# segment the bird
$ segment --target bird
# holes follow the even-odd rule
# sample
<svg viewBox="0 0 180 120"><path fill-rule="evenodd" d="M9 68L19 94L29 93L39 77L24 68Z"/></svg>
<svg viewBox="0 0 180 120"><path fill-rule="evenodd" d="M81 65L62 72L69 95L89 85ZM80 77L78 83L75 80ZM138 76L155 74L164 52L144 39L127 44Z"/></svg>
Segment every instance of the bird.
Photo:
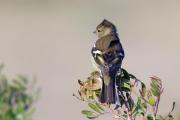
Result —
<svg viewBox="0 0 180 120"><path fill-rule="evenodd" d="M118 36L117 30L115 25L109 21L105 19L95 28L97 29L93 32L97 35L98 38L92 48L91 53L94 60L101 74L102 82L101 93L100 98L100 102L103 103L112 104L121 105L120 99L118 91L118 87L116 79L116 75L119 73L121 73L121 66L125 55L124 50L121 44L120 40Z"/></svg>

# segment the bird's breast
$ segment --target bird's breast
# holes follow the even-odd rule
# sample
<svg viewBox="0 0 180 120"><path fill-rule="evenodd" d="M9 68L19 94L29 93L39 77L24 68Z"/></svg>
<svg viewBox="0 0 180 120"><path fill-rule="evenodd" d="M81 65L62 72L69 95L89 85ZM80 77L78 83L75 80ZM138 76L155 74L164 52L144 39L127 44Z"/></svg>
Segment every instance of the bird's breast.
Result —
<svg viewBox="0 0 180 120"><path fill-rule="evenodd" d="M111 42L115 40L118 40L118 38L116 34L110 34L108 35L103 37L97 40L95 44L95 47L103 52L103 51L107 51L105 50L109 49Z"/></svg>
<svg viewBox="0 0 180 120"><path fill-rule="evenodd" d="M111 41L105 38L102 38L97 40L95 45L97 49L103 52L104 51L108 49Z"/></svg>

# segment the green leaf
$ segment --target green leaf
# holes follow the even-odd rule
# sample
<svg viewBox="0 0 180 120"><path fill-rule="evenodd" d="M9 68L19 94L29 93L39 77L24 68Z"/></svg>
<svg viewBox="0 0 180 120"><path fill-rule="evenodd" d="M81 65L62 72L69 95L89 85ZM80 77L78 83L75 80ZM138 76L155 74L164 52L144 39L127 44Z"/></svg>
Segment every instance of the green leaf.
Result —
<svg viewBox="0 0 180 120"><path fill-rule="evenodd" d="M126 70L122 68L122 74L123 76L121 77L125 78L129 80L130 79L129 74Z"/></svg>
<svg viewBox="0 0 180 120"><path fill-rule="evenodd" d="M129 83L130 80L125 78L122 78L121 81L121 83Z"/></svg>
<svg viewBox="0 0 180 120"><path fill-rule="evenodd" d="M101 111L97 105L92 103L90 103L88 104L91 109L99 113L101 113Z"/></svg>
<svg viewBox="0 0 180 120"><path fill-rule="evenodd" d="M142 104L143 108L147 109L147 103L145 102L143 103Z"/></svg>
<svg viewBox="0 0 180 120"><path fill-rule="evenodd" d="M82 110L81 113L85 115L88 119L94 119L98 117L99 116L94 113L94 112L87 110Z"/></svg>
<svg viewBox="0 0 180 120"><path fill-rule="evenodd" d="M147 120L154 120L153 116L151 115L153 114L148 114L147 116Z"/></svg>
<svg viewBox="0 0 180 120"><path fill-rule="evenodd" d="M87 116L93 116L94 114L94 112L87 110L82 110L81 113Z"/></svg>
<svg viewBox="0 0 180 120"><path fill-rule="evenodd" d="M134 76L136 75L130 74L129 73L129 77L132 79L138 79Z"/></svg>
<svg viewBox="0 0 180 120"><path fill-rule="evenodd" d="M162 81L157 77L151 77L151 90L153 95L157 97L161 95L162 87Z"/></svg>
<svg viewBox="0 0 180 120"><path fill-rule="evenodd" d="M173 115L169 114L168 116L169 120L173 120L174 119Z"/></svg>
<svg viewBox="0 0 180 120"><path fill-rule="evenodd" d="M156 104L156 103L155 99L151 96L149 96L148 99L150 105L155 106Z"/></svg>
<svg viewBox="0 0 180 120"><path fill-rule="evenodd" d="M98 108L102 111L104 111L103 107L97 102L95 103Z"/></svg>
<svg viewBox="0 0 180 120"><path fill-rule="evenodd" d="M95 90L96 96L98 96L98 98L101 94L101 89L97 89L99 90Z"/></svg>
<svg viewBox="0 0 180 120"><path fill-rule="evenodd" d="M138 109L136 112L136 116L140 116L144 115L144 111L142 109Z"/></svg>
<svg viewBox="0 0 180 120"><path fill-rule="evenodd" d="M143 105L142 104L141 98L139 96L136 104L135 106L135 110L134 108L133 113L135 113L135 116L140 116L144 115L145 110L144 109Z"/></svg>
<svg viewBox="0 0 180 120"><path fill-rule="evenodd" d="M146 86L142 81L141 83L141 90L139 91L142 97L145 97L146 93Z"/></svg>
<svg viewBox="0 0 180 120"><path fill-rule="evenodd" d="M122 87L129 89L131 88L129 83L124 83L126 82L122 83Z"/></svg>
<svg viewBox="0 0 180 120"><path fill-rule="evenodd" d="M160 93L159 89L153 88L151 88L152 94L157 97L160 96L161 93Z"/></svg>
<svg viewBox="0 0 180 120"><path fill-rule="evenodd" d="M88 119L95 119L99 116L87 116Z"/></svg>
<svg viewBox="0 0 180 120"><path fill-rule="evenodd" d="M174 101L172 107L171 112L173 112L175 107L175 103Z"/></svg>
<svg viewBox="0 0 180 120"><path fill-rule="evenodd" d="M128 100L128 105L129 103L130 110L132 110L134 106L134 100L130 97Z"/></svg>

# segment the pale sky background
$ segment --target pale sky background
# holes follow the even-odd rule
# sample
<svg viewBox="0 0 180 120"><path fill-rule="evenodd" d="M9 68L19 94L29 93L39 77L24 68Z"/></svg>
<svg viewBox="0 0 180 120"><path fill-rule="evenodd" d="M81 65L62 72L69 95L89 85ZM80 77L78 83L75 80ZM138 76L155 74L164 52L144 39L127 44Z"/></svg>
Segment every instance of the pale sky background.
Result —
<svg viewBox="0 0 180 120"><path fill-rule="evenodd" d="M20 73L32 77L36 75L38 80L38 84L42 89L42 97L36 106L37 110L34 116L34 120L85 120L87 119L79 112L87 106L71 96L78 89L77 79L85 79L87 76L93 69L91 62L91 48L97 37L92 33L100 22L105 18L111 21L117 26L119 35L120 38L125 50L126 56L123 63L123 67L147 83L151 75L156 75L162 78L165 87L160 106L160 113L168 113L173 101L177 102L176 112L180 107L180 86L180 5L180 1L176 0L70 0L4 0L0 0L0 62L5 64L5 68L4 70L10 77L14 77L15 75ZM97 120L112 120L108 115L107 118L101 117Z"/></svg>

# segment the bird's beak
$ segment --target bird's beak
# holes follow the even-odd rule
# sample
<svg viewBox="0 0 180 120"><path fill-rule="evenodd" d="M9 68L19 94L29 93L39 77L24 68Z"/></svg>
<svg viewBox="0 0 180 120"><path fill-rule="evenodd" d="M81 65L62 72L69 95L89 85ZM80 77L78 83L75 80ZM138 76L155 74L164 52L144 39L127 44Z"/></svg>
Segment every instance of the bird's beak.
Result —
<svg viewBox="0 0 180 120"><path fill-rule="evenodd" d="M92 32L95 34L96 32L96 30Z"/></svg>

